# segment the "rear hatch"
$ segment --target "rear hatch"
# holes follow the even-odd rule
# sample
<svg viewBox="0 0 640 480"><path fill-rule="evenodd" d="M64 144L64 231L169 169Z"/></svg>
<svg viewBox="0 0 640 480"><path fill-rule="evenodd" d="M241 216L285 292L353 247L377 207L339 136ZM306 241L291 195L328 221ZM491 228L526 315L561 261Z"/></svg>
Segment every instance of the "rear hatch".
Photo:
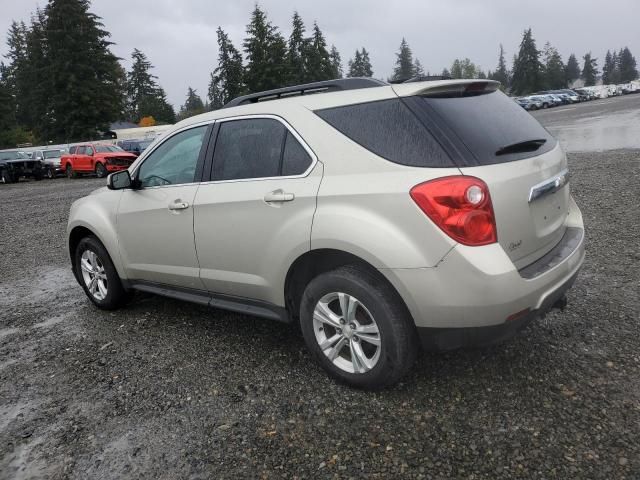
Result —
<svg viewBox="0 0 640 480"><path fill-rule="evenodd" d="M423 121L428 129L446 146L455 164L463 174L480 178L488 185L495 213L498 241L515 265L520 268L532 263L553 248L563 236L570 202L566 157L558 143L531 115L497 89L497 82L469 81L444 84L438 82L436 88L425 85L422 90L410 92L406 86L398 86L397 91L406 103Z"/></svg>

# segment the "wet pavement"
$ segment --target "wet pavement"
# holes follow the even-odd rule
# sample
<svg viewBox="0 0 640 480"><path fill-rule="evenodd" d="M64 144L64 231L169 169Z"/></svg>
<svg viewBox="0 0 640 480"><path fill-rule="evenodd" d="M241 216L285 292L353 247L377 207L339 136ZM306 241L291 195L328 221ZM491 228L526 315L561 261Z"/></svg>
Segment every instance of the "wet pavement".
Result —
<svg viewBox="0 0 640 480"><path fill-rule="evenodd" d="M532 112L533 116L537 118L561 143L567 152L597 152L616 149L635 149L640 148L640 94L633 94L620 97L616 97Z"/></svg>

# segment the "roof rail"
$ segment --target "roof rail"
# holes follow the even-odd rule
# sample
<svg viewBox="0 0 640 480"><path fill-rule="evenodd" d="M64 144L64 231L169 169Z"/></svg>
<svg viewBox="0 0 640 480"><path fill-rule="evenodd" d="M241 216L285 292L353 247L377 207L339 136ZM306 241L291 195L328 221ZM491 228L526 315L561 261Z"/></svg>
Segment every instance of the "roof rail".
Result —
<svg viewBox="0 0 640 480"><path fill-rule="evenodd" d="M273 100L295 96L348 90L386 86L389 84L379 79L362 77L347 78L316 82L300 85L292 86L260 92L234 98L221 108L227 108L264 101Z"/></svg>

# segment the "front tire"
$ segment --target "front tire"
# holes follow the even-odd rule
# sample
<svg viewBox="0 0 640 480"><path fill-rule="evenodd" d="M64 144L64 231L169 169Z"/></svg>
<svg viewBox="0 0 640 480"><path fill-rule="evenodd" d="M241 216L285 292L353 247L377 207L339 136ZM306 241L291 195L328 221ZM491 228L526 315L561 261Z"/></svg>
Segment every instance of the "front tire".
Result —
<svg viewBox="0 0 640 480"><path fill-rule="evenodd" d="M7 184L14 183L14 179L12 175L7 169L3 169L0 173L0 179L2 183Z"/></svg>
<svg viewBox="0 0 640 480"><path fill-rule="evenodd" d="M55 177L55 172L53 168L48 168L46 173L46 177L49 179L54 179Z"/></svg>
<svg viewBox="0 0 640 480"><path fill-rule="evenodd" d="M74 258L76 272L85 293L92 302L98 307L105 310L113 310L125 305L131 296L124 288L111 259L103 244L95 237L90 236L82 239L77 246Z"/></svg>
<svg viewBox="0 0 640 480"><path fill-rule="evenodd" d="M366 269L358 266L345 266L320 275L311 281L303 294L300 310L301 329L306 343L313 356L329 375L339 381L358 388L376 390L392 385L408 372L415 360L418 349L414 325L406 308L399 297L385 281Z"/></svg>
<svg viewBox="0 0 640 480"><path fill-rule="evenodd" d="M76 177L76 175L71 165L69 164L67 164L66 169L65 168L67 178L71 179Z"/></svg>
<svg viewBox="0 0 640 480"><path fill-rule="evenodd" d="M98 178L103 178L107 176L107 171L105 167L102 163L98 162L95 166L95 173Z"/></svg>

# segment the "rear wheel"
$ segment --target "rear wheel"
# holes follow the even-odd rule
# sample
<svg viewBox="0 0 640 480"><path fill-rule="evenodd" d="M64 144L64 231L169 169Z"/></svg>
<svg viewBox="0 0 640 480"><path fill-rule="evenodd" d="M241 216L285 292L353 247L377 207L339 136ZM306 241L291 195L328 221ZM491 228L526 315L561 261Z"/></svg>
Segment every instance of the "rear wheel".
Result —
<svg viewBox="0 0 640 480"><path fill-rule="evenodd" d="M86 294L93 303L101 309L112 310L120 307L126 304L131 296L123 288L122 283L112 262L104 246L96 237L90 236L82 239L77 246L74 259L76 271Z"/></svg>
<svg viewBox="0 0 640 480"><path fill-rule="evenodd" d="M95 173L98 178L103 178L107 175L107 171L104 165L103 164L98 162L95 166Z"/></svg>
<svg viewBox="0 0 640 480"><path fill-rule="evenodd" d="M310 282L303 295L300 311L301 327L305 341L312 354L324 369L334 378L355 387L376 390L396 383L412 366L418 350L414 328L407 310L395 293L385 282L364 268L353 266L347 266L320 275Z"/></svg>
<svg viewBox="0 0 640 480"><path fill-rule="evenodd" d="M75 177L76 175L71 165L69 164L67 164L66 169L65 168L67 178L69 178L70 179Z"/></svg>

